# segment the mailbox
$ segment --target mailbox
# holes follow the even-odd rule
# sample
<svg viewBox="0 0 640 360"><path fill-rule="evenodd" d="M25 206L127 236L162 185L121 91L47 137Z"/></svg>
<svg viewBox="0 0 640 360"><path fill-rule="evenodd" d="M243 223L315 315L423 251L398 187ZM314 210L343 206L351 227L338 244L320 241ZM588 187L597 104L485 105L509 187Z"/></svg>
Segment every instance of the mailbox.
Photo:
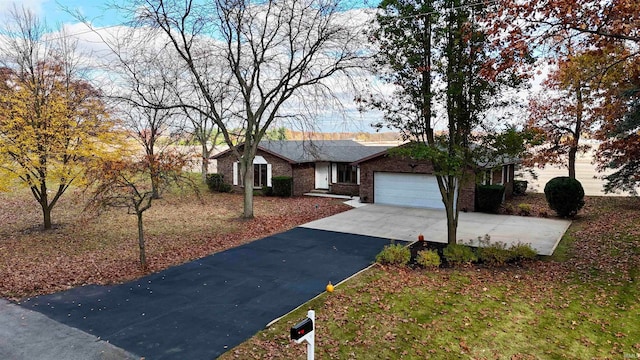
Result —
<svg viewBox="0 0 640 360"><path fill-rule="evenodd" d="M314 330L313 321L312 319L307 317L303 320L291 328L290 332L292 340L298 340L300 339Z"/></svg>

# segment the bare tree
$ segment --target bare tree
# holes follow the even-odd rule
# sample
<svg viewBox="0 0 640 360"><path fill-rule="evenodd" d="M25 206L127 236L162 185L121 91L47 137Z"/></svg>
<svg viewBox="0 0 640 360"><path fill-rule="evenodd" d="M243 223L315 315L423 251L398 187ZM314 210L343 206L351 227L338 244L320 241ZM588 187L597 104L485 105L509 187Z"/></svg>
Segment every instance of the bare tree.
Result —
<svg viewBox="0 0 640 360"><path fill-rule="evenodd" d="M244 218L253 218L253 162L259 142L276 119L285 116L286 103L306 104L337 96L334 87L328 86L327 79L341 74L348 83L352 72L364 66L370 54L362 48L366 43L362 28L342 12L340 0L296 0L253 2L246 0L215 0L210 2L146 0L136 0L119 9L128 13L134 20L132 24L137 34L146 33L146 37L128 45L162 42L162 52L174 54L178 61L176 71L180 73L178 81L173 83L179 101L158 103L144 97L148 105L166 109L181 108L195 112L214 122L237 158L244 187ZM123 52L119 52L119 58L126 61Z"/></svg>
<svg viewBox="0 0 640 360"><path fill-rule="evenodd" d="M208 117L199 112L195 112L191 110L185 110L185 114L191 125L191 129L193 137L198 143L201 149L201 171L202 181L206 183L209 170L210 157L212 156L221 133L218 130L214 122Z"/></svg>
<svg viewBox="0 0 640 360"><path fill-rule="evenodd" d="M160 82L151 86L146 87L144 91L144 98L140 96L140 84L133 84L139 88L129 93L118 96L120 103L117 107L124 123L130 131L130 135L141 145L149 163L149 170L151 175L152 193L154 199L159 199L159 167L157 159L174 143L183 129L182 125L178 123L181 114L177 110L165 109L150 105L145 98L154 104L164 102L170 95L166 82Z"/></svg>

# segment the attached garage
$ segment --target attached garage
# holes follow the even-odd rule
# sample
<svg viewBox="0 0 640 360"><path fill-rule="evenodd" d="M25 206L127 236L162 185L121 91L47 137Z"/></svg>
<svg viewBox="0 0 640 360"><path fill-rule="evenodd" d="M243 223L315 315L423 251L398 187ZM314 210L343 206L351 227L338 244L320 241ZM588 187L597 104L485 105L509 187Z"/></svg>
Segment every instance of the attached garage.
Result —
<svg viewBox="0 0 640 360"><path fill-rule="evenodd" d="M374 172L374 202L379 204L425 208L429 208L444 209L441 195L434 175L409 173Z"/></svg>

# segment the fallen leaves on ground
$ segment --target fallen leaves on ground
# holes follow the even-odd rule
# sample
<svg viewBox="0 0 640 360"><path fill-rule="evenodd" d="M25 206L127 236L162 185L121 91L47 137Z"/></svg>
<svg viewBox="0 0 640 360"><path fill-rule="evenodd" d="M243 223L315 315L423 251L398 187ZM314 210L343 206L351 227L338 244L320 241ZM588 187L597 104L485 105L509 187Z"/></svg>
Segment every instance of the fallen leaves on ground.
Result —
<svg viewBox="0 0 640 360"><path fill-rule="evenodd" d="M324 359L367 359L390 358L425 359L461 358L485 359L590 358L621 358L626 354L636 354L640 348L640 327L636 321L640 315L638 267L640 263L640 200L633 198L588 197L584 208L574 220L561 245L565 254L560 259L552 258L495 268L480 266L427 270L379 265L316 300L224 355L222 359L238 358L285 359L304 358L304 345L294 345L286 336L288 328L301 318L308 307L317 311L316 357ZM543 195L531 194L511 201L531 203L535 215L550 216Z"/></svg>
<svg viewBox="0 0 640 360"><path fill-rule="evenodd" d="M0 221L3 225L0 229L0 296L16 300L24 297L50 293L86 284L112 284L134 279L144 275L139 267L138 256L136 219L124 209L112 209L99 216L83 213L84 200L80 192L67 194L53 212L54 230L41 231L41 216L34 200L25 192L14 194L0 194ZM144 215L145 237L150 272L154 272L277 233L287 230L304 223L329 216L350 209L341 200L315 197L278 198L254 196L254 219L242 220L242 195L205 193L199 199L194 195L173 194L155 202Z"/></svg>

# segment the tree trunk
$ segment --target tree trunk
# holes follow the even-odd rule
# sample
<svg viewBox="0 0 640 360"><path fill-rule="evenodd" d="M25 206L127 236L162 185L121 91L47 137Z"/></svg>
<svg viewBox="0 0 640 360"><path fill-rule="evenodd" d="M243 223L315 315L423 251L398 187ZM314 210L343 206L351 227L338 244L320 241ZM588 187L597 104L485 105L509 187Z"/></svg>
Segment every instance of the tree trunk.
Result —
<svg viewBox="0 0 640 360"><path fill-rule="evenodd" d="M151 179L152 193L152 199L160 199L159 185L160 183L158 165L158 159L152 148L147 153L149 164L150 175Z"/></svg>
<svg viewBox="0 0 640 360"><path fill-rule="evenodd" d="M253 158L250 159L250 161L245 160L245 157L248 158L247 154L244 155L246 156L242 158L240 163L241 165L241 170L244 188L244 206L243 219L250 219L254 218L253 203L253 185L254 181L253 162Z"/></svg>
<svg viewBox="0 0 640 360"><path fill-rule="evenodd" d="M41 181L39 188L37 187L31 187L31 190L34 196L39 203L41 207L43 216L43 227L46 231L52 228L51 215L51 211L52 207L49 206L47 185L45 181ZM44 178L44 172L41 172L41 178L45 179Z"/></svg>
<svg viewBox="0 0 640 360"><path fill-rule="evenodd" d="M447 243L450 244L456 244L457 242L457 221L455 221L452 209L447 209Z"/></svg>
<svg viewBox="0 0 640 360"><path fill-rule="evenodd" d="M43 227L46 231L52 228L51 213L51 209L46 202L46 199L43 200L45 201L40 203L42 209L43 217Z"/></svg>
<svg viewBox="0 0 640 360"><path fill-rule="evenodd" d="M457 229L458 221L457 206L456 201L458 197L456 195L458 188L455 184L456 182L455 178L450 175L450 176L445 177L447 184L448 190L446 196L445 208L447 216L447 240L448 244L457 244Z"/></svg>
<svg viewBox="0 0 640 360"><path fill-rule="evenodd" d="M138 232L138 238L139 252L140 264L142 271L146 271L147 269L146 253L143 229L143 211L136 211L137 218Z"/></svg>
<svg viewBox="0 0 640 360"><path fill-rule="evenodd" d="M569 150L568 157L568 163L569 177L575 179L576 175L576 158L582 129L583 115L584 103L581 88L581 81L576 80L574 84L576 93L576 120L574 136L573 141Z"/></svg>
<svg viewBox="0 0 640 360"><path fill-rule="evenodd" d="M157 169L152 168L151 173L152 196L153 199L160 199L159 185L160 181L159 176Z"/></svg>
<svg viewBox="0 0 640 360"><path fill-rule="evenodd" d="M576 177L576 162L577 148L576 146L572 146L569 151L568 156L568 176L571 178L575 179Z"/></svg>
<svg viewBox="0 0 640 360"><path fill-rule="evenodd" d="M203 183L206 183L207 179L207 175L209 171L209 163L210 151L207 146L206 143L203 143L201 148L202 152L202 160L201 167L202 179Z"/></svg>

